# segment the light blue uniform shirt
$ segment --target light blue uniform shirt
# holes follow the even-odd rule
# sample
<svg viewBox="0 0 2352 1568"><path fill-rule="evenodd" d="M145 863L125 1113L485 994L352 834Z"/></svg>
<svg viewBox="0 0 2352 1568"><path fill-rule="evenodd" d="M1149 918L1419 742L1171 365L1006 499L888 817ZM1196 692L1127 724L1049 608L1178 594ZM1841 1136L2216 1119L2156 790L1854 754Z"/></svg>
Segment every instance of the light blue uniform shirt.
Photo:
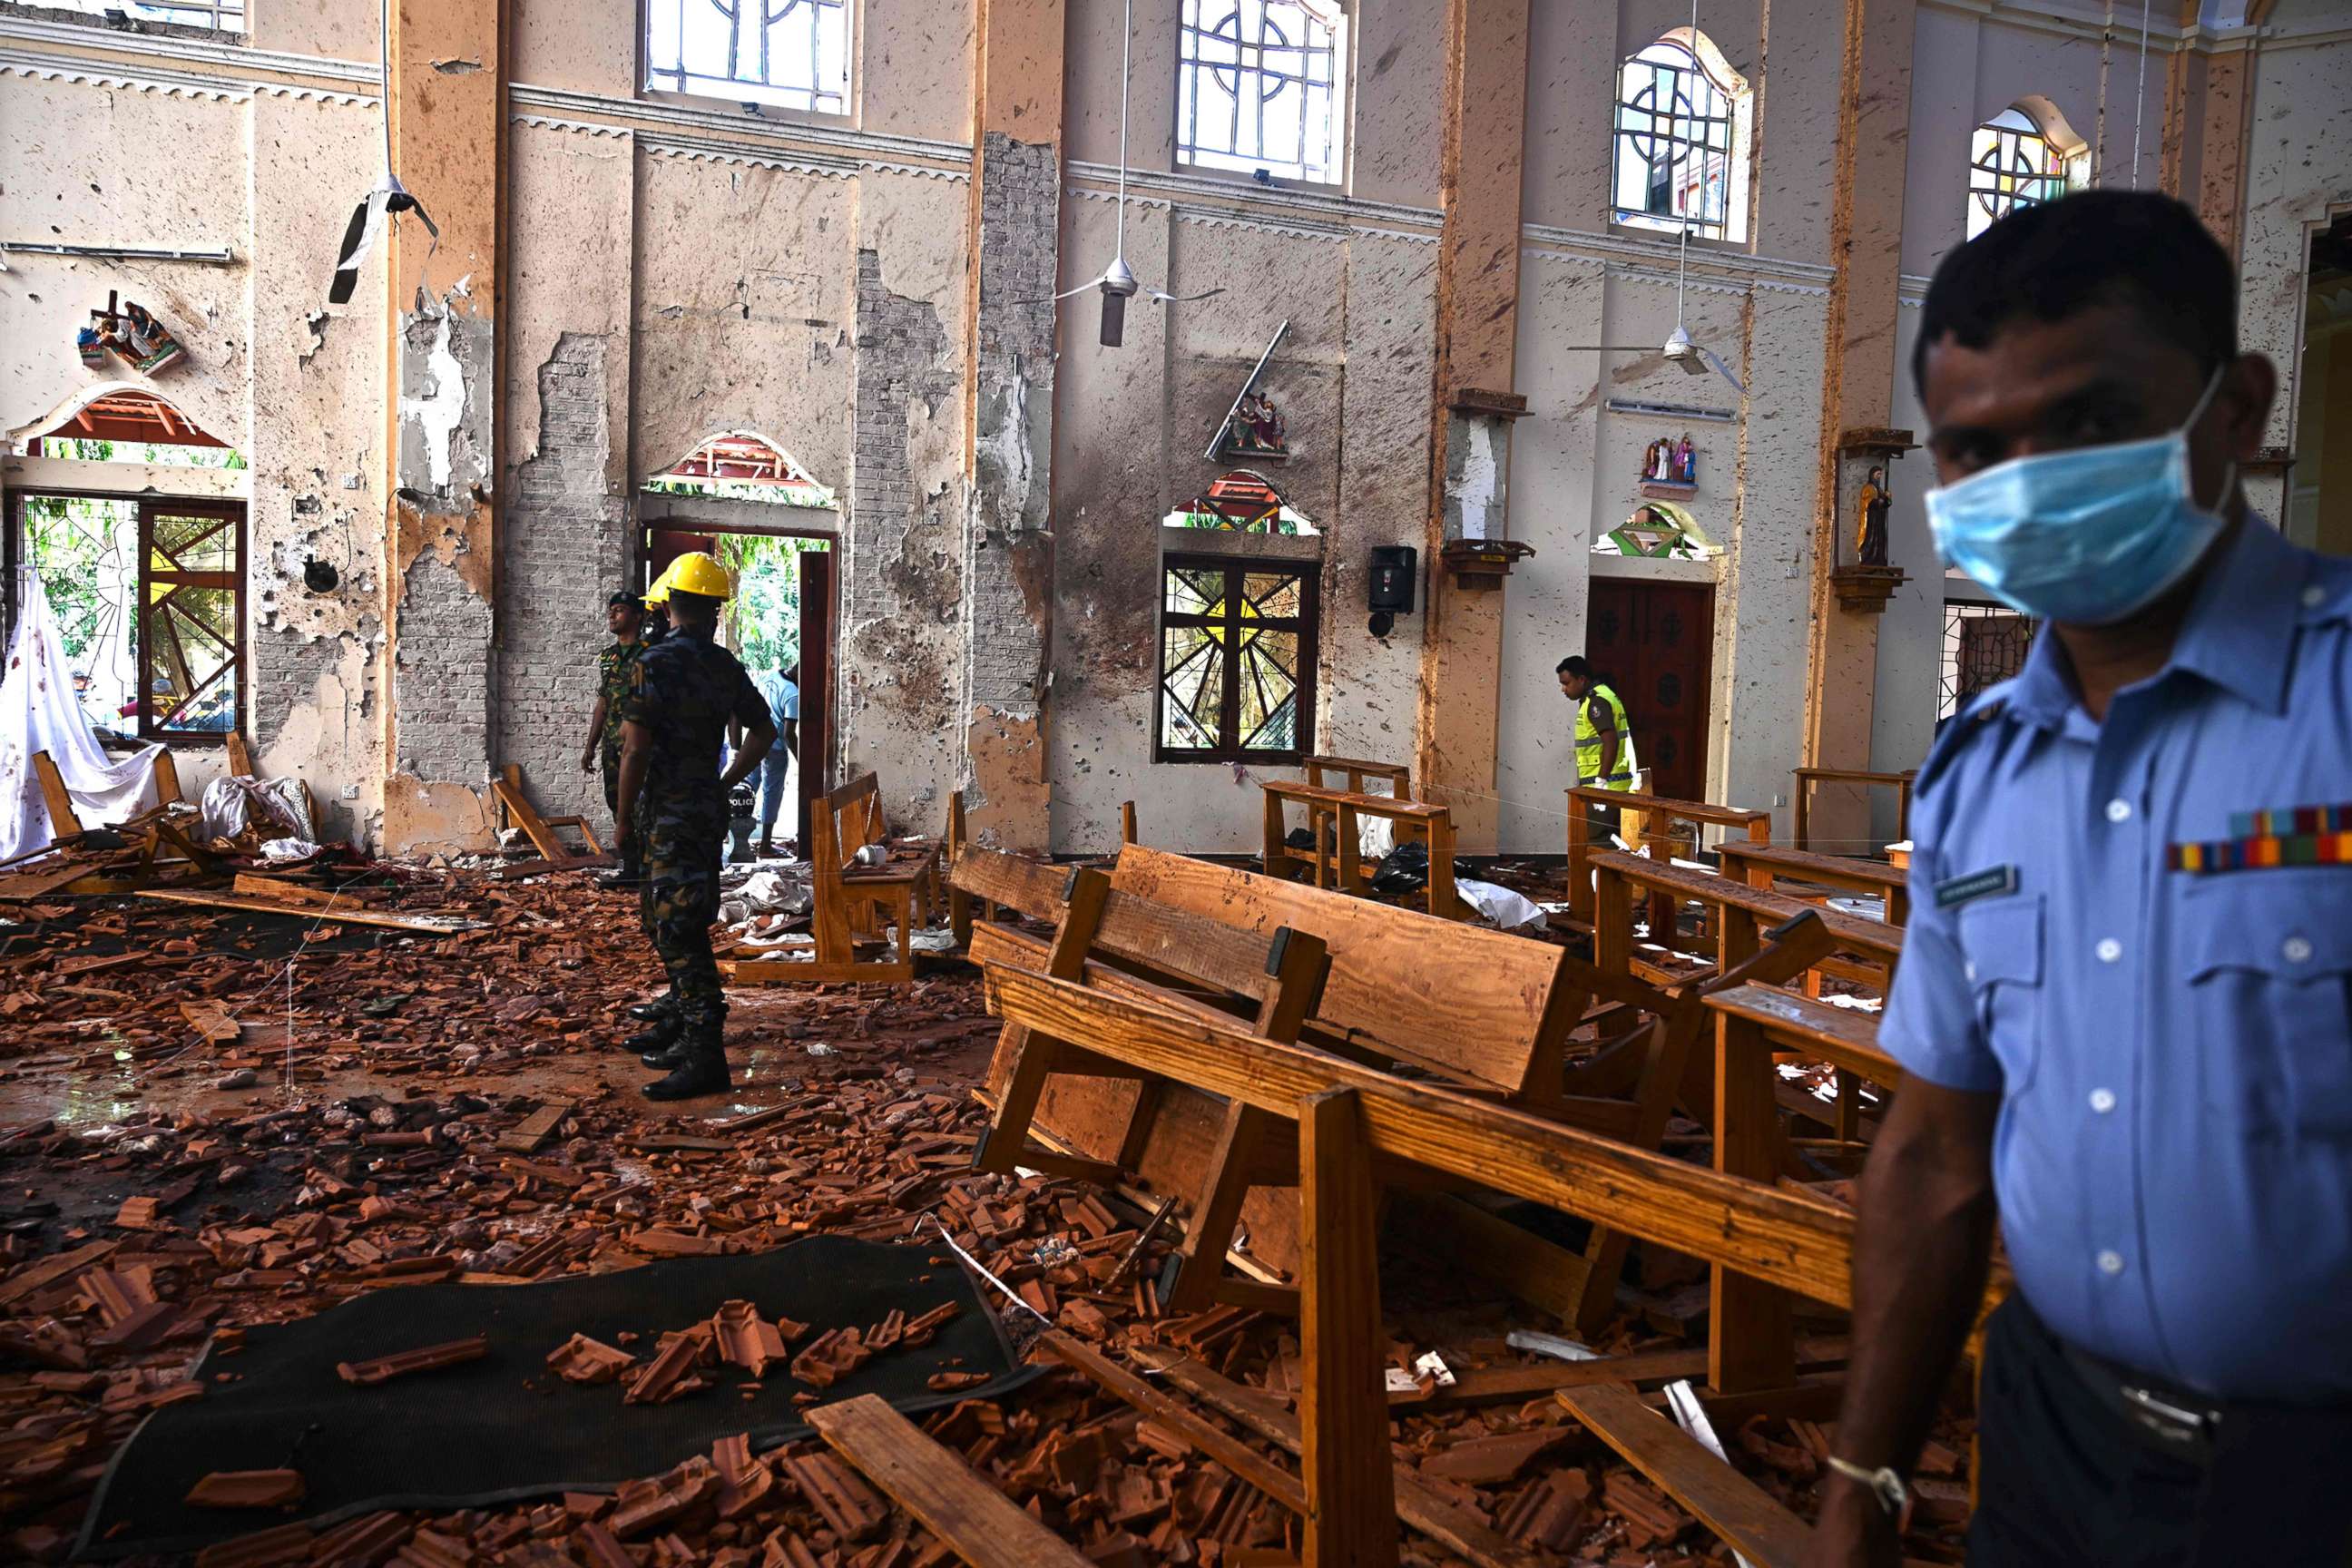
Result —
<svg viewBox="0 0 2352 1568"><path fill-rule="evenodd" d="M800 714L800 694L797 686L780 671L768 671L755 678L754 683L767 703L778 733L778 739L771 752L771 755L784 756L789 754L782 740L782 726L788 721L797 720Z"/></svg>
<svg viewBox="0 0 2352 1568"><path fill-rule="evenodd" d="M2022 1293L2052 1329L2085 1351L2224 1398L2341 1403L2352 1394L2352 864L2199 872L2168 869L2168 847L2244 837L2231 816L2268 809L2352 805L2352 563L2301 550L2253 518L2223 548L2162 671L2116 694L2103 723L2083 710L2054 636L2037 637L2024 668L1953 722L1916 781L1910 922L1879 1042L1908 1072L1939 1085L2001 1095L1992 1160L2002 1232ZM1938 905L1937 887L2007 868L2015 885Z"/></svg>

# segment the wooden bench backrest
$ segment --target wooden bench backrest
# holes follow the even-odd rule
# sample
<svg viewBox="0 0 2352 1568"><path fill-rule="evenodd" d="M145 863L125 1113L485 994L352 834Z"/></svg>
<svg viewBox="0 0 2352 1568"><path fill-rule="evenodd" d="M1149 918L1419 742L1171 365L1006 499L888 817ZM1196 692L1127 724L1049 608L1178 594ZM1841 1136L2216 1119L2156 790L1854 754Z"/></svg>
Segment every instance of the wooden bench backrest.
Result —
<svg viewBox="0 0 2352 1568"><path fill-rule="evenodd" d="M1727 875L1745 877L1751 868L1769 869L1775 878L1796 881L1817 880L1832 887L1863 882L1874 889L1900 889L1907 883L1907 873L1885 862L1852 857L1831 856L1779 846L1755 845L1729 839L1718 847Z"/></svg>
<svg viewBox="0 0 2352 1568"><path fill-rule="evenodd" d="M44 798L44 803L50 820L53 841L71 837L84 831L73 805L70 794L55 762L45 750L32 752L31 762Z"/></svg>
<svg viewBox="0 0 2352 1568"><path fill-rule="evenodd" d="M1392 796L1400 800L1412 800L1409 766L1347 757L1314 755L1303 758L1300 764L1310 785L1326 786L1326 773L1339 774L1339 787L1351 794L1364 794L1367 782L1384 778L1390 784Z"/></svg>
<svg viewBox="0 0 2352 1568"><path fill-rule="evenodd" d="M1591 864L1616 872L1639 886L1655 889L1700 902L1719 903L1780 922L1816 908L1789 896L1754 889L1734 878L1690 869L1644 857L1610 850L1594 852ZM1838 949L1890 963L1899 957L1904 928L1831 910L1818 910L1838 943Z"/></svg>
<svg viewBox="0 0 2352 1568"><path fill-rule="evenodd" d="M1716 1012L1758 1023L1773 1046L1826 1061L1889 1088L1899 1088L1904 1075L1899 1066L1877 1047L1878 1015L1822 1003L1776 987L1745 984L1714 992L1706 998L1706 1006Z"/></svg>
<svg viewBox="0 0 2352 1568"><path fill-rule="evenodd" d="M1681 800L1635 792L1610 791L1591 786L1570 786L1565 793L1582 805L1640 812L1666 819L1738 828L1751 833L1759 821L1769 827L1770 812Z"/></svg>
<svg viewBox="0 0 2352 1568"><path fill-rule="evenodd" d="M1114 889L1107 898L1090 950L1152 974L1190 981L1234 995L1260 999L1271 984L1267 965L1270 933L1259 934ZM1067 908L1066 893L1073 869L968 846L952 868L951 879L963 890L1034 919L1059 923ZM983 927L975 932L975 959L982 957L981 946L994 940ZM1044 950L1044 939L1024 939L1024 944Z"/></svg>
<svg viewBox="0 0 2352 1568"><path fill-rule="evenodd" d="M869 773L825 794L824 809L833 819L836 849L845 860L864 847L884 841L887 836L884 817L879 804L877 775Z"/></svg>
<svg viewBox="0 0 2352 1568"><path fill-rule="evenodd" d="M1323 940L1331 963L1316 1021L1324 1028L1399 1058L1515 1091L1528 1085L1532 1067L1566 1030L1551 1012L1563 1006L1571 1026L1583 999L1562 997L1565 952L1549 944L1141 847L1123 847L1111 876L1114 889L1267 937L1285 925Z"/></svg>

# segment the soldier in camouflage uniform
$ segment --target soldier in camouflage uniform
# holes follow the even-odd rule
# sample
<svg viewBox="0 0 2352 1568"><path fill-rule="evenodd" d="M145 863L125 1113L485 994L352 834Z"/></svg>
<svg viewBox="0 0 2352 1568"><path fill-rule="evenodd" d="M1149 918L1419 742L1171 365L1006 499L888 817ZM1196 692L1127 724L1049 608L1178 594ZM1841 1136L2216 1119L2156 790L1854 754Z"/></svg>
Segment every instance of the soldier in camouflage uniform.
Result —
<svg viewBox="0 0 2352 1568"><path fill-rule="evenodd" d="M726 571L706 553L681 556L670 577L671 635L645 650L634 667L634 689L623 710L623 751L619 793L625 843L639 843L645 877L640 889L642 923L669 977L676 1013L631 1044L650 1043L644 1063L668 1074L643 1090L659 1101L719 1092L730 1086L721 1037L727 1005L709 932L716 915L730 794L763 759L776 738L767 705L734 656L713 641L719 605L730 591ZM719 769L722 742L730 721L745 731L745 744L725 773Z"/></svg>
<svg viewBox="0 0 2352 1568"><path fill-rule="evenodd" d="M641 634L645 615L643 601L632 591L619 589L608 597L607 626L614 640L598 653L598 695L589 739L581 759L583 772L601 767L606 805L614 812L617 835L622 711L632 687L632 669L646 645ZM633 839L624 848L620 879L625 885L637 880Z"/></svg>

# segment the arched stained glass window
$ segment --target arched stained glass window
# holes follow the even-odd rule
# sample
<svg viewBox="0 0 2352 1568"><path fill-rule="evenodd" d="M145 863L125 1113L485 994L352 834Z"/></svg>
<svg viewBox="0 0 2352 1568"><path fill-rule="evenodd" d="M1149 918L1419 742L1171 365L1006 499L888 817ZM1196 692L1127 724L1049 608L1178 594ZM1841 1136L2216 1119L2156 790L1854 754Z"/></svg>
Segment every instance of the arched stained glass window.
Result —
<svg viewBox="0 0 2352 1568"><path fill-rule="evenodd" d="M1746 176L1752 105L1747 87L1703 36L1677 28L1638 52L1621 66L1612 153L1612 222L1735 242L1746 237Z"/></svg>
<svg viewBox="0 0 2352 1568"><path fill-rule="evenodd" d="M1971 138L1967 235L1971 239L2011 211L2053 201L2071 188L2085 162L2061 122L2050 125L2015 104L1977 128Z"/></svg>

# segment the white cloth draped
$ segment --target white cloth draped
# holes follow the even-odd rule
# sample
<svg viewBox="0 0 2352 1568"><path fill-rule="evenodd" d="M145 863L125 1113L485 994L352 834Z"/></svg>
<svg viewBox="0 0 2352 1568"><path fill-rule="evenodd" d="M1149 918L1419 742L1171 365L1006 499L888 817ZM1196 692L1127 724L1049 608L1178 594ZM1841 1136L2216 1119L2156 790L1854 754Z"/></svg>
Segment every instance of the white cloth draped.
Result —
<svg viewBox="0 0 2352 1568"><path fill-rule="evenodd" d="M72 689L71 674L48 603L35 572L20 568L17 580L18 619L0 687L0 861L42 848L55 835L30 758L45 750L54 761L86 828L125 820L155 804L154 759L165 749L159 743L116 760L101 747Z"/></svg>

